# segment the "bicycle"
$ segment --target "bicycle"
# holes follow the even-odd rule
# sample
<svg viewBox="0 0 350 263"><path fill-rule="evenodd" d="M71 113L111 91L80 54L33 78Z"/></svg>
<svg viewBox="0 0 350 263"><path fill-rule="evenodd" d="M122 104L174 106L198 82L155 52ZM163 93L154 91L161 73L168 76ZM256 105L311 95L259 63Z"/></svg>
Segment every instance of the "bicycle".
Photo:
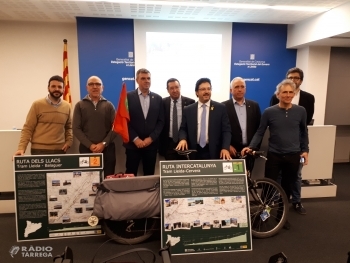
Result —
<svg viewBox="0 0 350 263"><path fill-rule="evenodd" d="M266 159L261 151L255 151L250 154L251 158L246 158L238 155L237 158L245 158L246 162L247 179L249 196L251 230L253 237L260 238L267 238L276 235L283 227L287 219L288 209L288 199L283 189L277 182L267 178L256 179L252 179L250 172L253 166L253 158L262 158ZM141 216L137 212L131 217L129 217L134 219L123 218L120 220L110 220L110 218L103 219L103 227L107 235L112 239L121 244L135 244L143 242L151 236L155 231L160 229L160 217L155 215L149 216ZM116 193L123 193L127 192L132 196L139 195L141 191L153 192L155 190L159 197L159 176L142 177L122 178L116 179L120 188L112 190ZM144 186L143 189L131 191L125 186L134 184L141 180L151 181L153 183ZM188 150L186 151L176 151L181 155L185 155L189 161L190 154L196 150ZM160 213L160 202L158 202L159 209L158 216Z"/></svg>
<svg viewBox="0 0 350 263"><path fill-rule="evenodd" d="M283 227L287 219L289 205L289 201L282 187L275 181L269 178L253 179L251 177L251 173L254 163L254 158L262 158L267 160L263 151L253 151L247 155L249 157L237 155L238 158L244 158L246 161L246 165L249 197L251 226L252 235L257 238L267 238L276 235Z"/></svg>
<svg viewBox="0 0 350 263"><path fill-rule="evenodd" d="M287 219L289 201L282 187L274 180L267 178L255 179L254 181L251 177L251 173L254 163L254 158L262 158L267 160L263 151L253 151L248 153L248 158L237 153L236 159L245 159L246 163L247 179L249 196L251 229L253 236L257 238L267 238L276 235L283 227ZM196 150L191 150L181 151L175 150L181 155L185 155L188 161L191 153L196 152Z"/></svg>

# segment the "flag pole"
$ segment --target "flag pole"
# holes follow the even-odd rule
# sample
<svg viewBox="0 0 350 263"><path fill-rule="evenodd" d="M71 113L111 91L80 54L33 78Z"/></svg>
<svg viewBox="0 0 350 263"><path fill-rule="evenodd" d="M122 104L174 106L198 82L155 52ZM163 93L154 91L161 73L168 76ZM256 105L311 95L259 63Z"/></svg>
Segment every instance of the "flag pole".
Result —
<svg viewBox="0 0 350 263"><path fill-rule="evenodd" d="M71 96L69 80L68 61L67 40L68 39L64 39L63 41L64 45L63 58L63 76L65 89L64 90L63 99L69 103L71 104L72 103Z"/></svg>

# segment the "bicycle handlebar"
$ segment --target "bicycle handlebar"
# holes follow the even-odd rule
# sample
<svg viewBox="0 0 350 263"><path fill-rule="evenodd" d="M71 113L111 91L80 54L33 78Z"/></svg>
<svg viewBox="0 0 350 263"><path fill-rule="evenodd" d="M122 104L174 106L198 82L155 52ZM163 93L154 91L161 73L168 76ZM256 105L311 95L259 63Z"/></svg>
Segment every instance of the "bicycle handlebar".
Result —
<svg viewBox="0 0 350 263"><path fill-rule="evenodd" d="M188 155L192 153L193 152L197 152L197 150L183 150L185 151L174 149L179 155Z"/></svg>
<svg viewBox="0 0 350 263"><path fill-rule="evenodd" d="M244 158L248 155L250 155L256 158L262 158L266 160L268 159L264 156L264 153L266 152L262 151L249 151L248 153L247 151L245 156L242 156L240 152L239 153L238 151L236 156L239 158Z"/></svg>

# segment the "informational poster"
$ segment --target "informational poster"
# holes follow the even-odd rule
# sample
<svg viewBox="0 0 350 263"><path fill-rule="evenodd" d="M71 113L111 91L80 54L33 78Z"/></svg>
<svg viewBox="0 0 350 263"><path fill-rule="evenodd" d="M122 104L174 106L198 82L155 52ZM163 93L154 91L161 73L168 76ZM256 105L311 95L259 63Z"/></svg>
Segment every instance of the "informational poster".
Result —
<svg viewBox="0 0 350 263"><path fill-rule="evenodd" d="M17 241L26 241L40 239L71 237L102 234L102 228L91 217L93 210L94 200L97 192L97 188L101 181L101 174L103 167L103 154L68 154L66 155L50 155L18 156L14 157L15 194L16 200L16 215L17 237Z"/></svg>
<svg viewBox="0 0 350 263"><path fill-rule="evenodd" d="M163 247L170 241L171 254L183 254L213 252L242 251L248 251L252 249L250 222L249 203L247 191L247 182L244 160L206 160L204 161L161 161L160 166L161 181L162 225L162 243Z"/></svg>

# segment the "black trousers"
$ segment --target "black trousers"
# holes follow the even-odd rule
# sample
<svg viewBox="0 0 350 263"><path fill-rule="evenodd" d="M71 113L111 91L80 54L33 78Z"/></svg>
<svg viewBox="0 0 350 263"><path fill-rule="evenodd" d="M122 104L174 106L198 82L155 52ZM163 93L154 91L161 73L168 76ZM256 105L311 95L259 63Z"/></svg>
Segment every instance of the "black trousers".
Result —
<svg viewBox="0 0 350 263"><path fill-rule="evenodd" d="M207 160L211 159L210 156L209 147L208 143L203 149L200 145L197 144L197 151L194 156L194 159L197 160ZM192 160L192 155L191 158Z"/></svg>
<svg viewBox="0 0 350 263"><path fill-rule="evenodd" d="M267 155L267 160L265 164L265 177L272 179L276 181L280 174L282 178L281 185L288 197L291 195L291 191L294 184L298 179L298 172L300 161L300 153L283 154L279 154L268 152Z"/></svg>
<svg viewBox="0 0 350 263"><path fill-rule="evenodd" d="M126 171L125 173L137 175L139 165L140 161L142 161L143 167L143 173L145 176L148 175L154 175L157 153L157 149L152 149L143 148L139 149L126 149Z"/></svg>
<svg viewBox="0 0 350 263"><path fill-rule="evenodd" d="M103 151L102 153L103 155L103 163L104 167L103 169L104 173L104 177L106 177L108 175L110 175L115 174L116 158L115 148L115 144L114 143L110 143ZM79 147L79 152L82 153L92 153L92 151L90 149L86 147L82 144L80 144Z"/></svg>

